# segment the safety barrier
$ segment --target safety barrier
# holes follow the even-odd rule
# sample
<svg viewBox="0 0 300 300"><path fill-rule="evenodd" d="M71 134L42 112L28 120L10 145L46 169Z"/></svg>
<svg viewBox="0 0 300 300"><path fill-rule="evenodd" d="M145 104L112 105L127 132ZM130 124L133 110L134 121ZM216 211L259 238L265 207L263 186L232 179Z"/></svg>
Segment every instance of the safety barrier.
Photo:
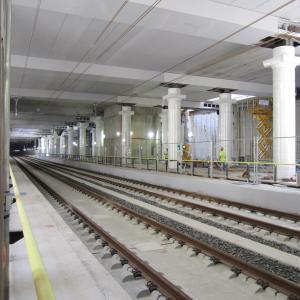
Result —
<svg viewBox="0 0 300 300"><path fill-rule="evenodd" d="M26 214L24 206L22 202L17 184L12 170L10 166L10 172L12 180L18 211L22 226L24 237L28 255L29 262L31 267L33 279L37 297L38 300L52 300L56 299L49 279L46 271L39 251L38 246L32 232L30 224Z"/></svg>
<svg viewBox="0 0 300 300"><path fill-rule="evenodd" d="M182 160L182 161L162 159L134 157L96 156L89 156L62 154L38 154L43 157L51 157L70 160L123 167L142 169L165 172L185 174L188 175L213 178L219 178L231 180L243 181L256 183L260 182L267 183L274 183L278 182L277 173L278 164L271 162L254 162L232 161L223 162L218 160ZM169 166L170 162L175 162L176 167L171 169ZM300 164L295 164L294 166L300 169Z"/></svg>

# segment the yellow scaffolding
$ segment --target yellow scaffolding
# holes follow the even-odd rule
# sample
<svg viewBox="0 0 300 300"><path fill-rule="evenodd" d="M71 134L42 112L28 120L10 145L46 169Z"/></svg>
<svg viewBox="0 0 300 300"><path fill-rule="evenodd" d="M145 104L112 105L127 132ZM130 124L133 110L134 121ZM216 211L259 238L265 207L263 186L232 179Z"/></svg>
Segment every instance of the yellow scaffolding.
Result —
<svg viewBox="0 0 300 300"><path fill-rule="evenodd" d="M256 129L257 130L259 134L258 145L258 158L262 160L271 160L272 158L272 141L270 137L270 133L272 132L272 106L268 105L268 106L259 105L259 103L256 103L252 109L251 109L253 117L253 118L257 120L258 122Z"/></svg>

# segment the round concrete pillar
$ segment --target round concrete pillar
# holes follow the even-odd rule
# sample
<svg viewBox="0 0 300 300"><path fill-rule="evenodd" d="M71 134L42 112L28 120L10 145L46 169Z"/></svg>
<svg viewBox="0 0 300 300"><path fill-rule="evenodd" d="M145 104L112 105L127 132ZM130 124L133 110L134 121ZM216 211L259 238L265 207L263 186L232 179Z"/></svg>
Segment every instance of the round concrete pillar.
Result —
<svg viewBox="0 0 300 300"><path fill-rule="evenodd" d="M79 123L79 154L85 156L86 154L87 141L86 138L86 131L89 125L89 123Z"/></svg>
<svg viewBox="0 0 300 300"><path fill-rule="evenodd" d="M295 101L295 70L296 66L300 65L300 58L295 56L295 48L292 46L283 46L273 49L273 58L263 62L264 67L271 67L273 71L273 160L275 164L278 164L277 169L277 178L288 178L295 177L296 149L296 142Z"/></svg>
<svg viewBox="0 0 300 300"><path fill-rule="evenodd" d="M168 88L168 95L164 96L163 100L167 100L168 104L168 152L169 168L174 170L177 166L177 160L181 160L180 154L180 149L182 145L181 128L181 101L187 97L181 94L181 88Z"/></svg>
<svg viewBox="0 0 300 300"><path fill-rule="evenodd" d="M168 143L168 109L162 109L161 112L160 116L161 120L161 135L162 151L161 149L162 154L162 158L165 158L166 153L167 155Z"/></svg>
<svg viewBox="0 0 300 300"><path fill-rule="evenodd" d="M122 157L130 157L131 155L131 134L130 136L131 128L131 116L134 115L134 112L132 111L130 106L123 106L121 111L119 113L122 117L122 131L121 135L122 141L121 139L122 151Z"/></svg>
<svg viewBox="0 0 300 300"><path fill-rule="evenodd" d="M219 143L217 144L217 148L219 148L223 147L226 154L226 158L228 162L232 160L232 154L233 132L233 120L232 101L231 94L229 93L221 93L219 97L219 114L218 135ZM220 150L221 149L217 149L217 154Z"/></svg>
<svg viewBox="0 0 300 300"><path fill-rule="evenodd" d="M69 155L73 155L73 147L74 135L74 131L73 127L69 126L67 127L68 139L68 149L67 154Z"/></svg>

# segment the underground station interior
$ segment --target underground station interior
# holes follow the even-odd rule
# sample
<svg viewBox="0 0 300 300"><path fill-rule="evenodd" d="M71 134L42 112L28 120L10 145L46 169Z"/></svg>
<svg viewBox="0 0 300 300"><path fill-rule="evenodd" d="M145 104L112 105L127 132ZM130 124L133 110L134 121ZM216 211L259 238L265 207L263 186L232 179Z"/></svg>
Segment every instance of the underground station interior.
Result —
<svg viewBox="0 0 300 300"><path fill-rule="evenodd" d="M125 300L130 299L175 300L188 299L211 300L300 300L300 0L0 0L0 250L0 300L92 300L96 299Z"/></svg>

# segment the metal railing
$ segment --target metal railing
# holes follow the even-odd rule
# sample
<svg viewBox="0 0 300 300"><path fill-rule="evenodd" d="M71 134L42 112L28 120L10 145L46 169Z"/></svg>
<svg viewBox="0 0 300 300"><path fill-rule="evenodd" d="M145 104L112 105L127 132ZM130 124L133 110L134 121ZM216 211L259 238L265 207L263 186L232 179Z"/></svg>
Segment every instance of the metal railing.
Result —
<svg viewBox="0 0 300 300"><path fill-rule="evenodd" d="M232 161L224 162L217 160L184 160L180 161L155 158L125 157L117 156L88 156L61 154L37 154L42 157L58 158L64 160L68 160L121 167L133 168L143 170L150 170L160 172L178 173L179 174L203 177L232 180L256 183L275 183L280 181L277 175L277 171L278 165L272 162L254 162ZM175 168L170 168L170 162L175 162ZM295 168L300 169L300 164L294 164Z"/></svg>

